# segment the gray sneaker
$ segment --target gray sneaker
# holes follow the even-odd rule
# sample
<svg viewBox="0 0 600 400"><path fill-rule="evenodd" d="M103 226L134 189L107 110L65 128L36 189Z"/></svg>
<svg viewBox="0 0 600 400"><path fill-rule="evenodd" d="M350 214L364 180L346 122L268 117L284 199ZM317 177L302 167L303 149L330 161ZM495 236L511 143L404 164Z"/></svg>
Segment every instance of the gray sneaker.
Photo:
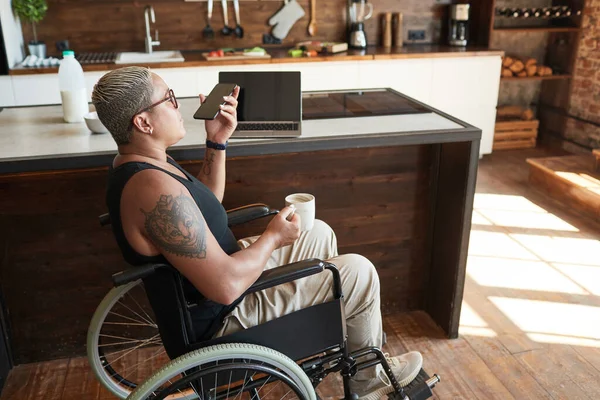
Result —
<svg viewBox="0 0 600 400"><path fill-rule="evenodd" d="M404 387L411 383L417 376L422 367L423 361L422 355L419 352L413 351L396 357L389 357L387 353L385 354L389 365L400 386ZM386 374L382 370L377 378L364 383L353 385L353 390L358 396L360 400L378 400L383 396L392 392L393 388Z"/></svg>

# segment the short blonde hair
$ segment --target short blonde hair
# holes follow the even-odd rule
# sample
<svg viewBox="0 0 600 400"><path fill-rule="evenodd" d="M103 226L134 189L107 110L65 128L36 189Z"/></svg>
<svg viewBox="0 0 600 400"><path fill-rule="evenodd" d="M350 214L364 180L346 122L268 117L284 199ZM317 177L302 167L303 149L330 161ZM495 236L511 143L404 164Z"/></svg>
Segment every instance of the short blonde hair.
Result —
<svg viewBox="0 0 600 400"><path fill-rule="evenodd" d="M133 66L124 67L111 71L100 78L92 91L92 102L96 109L99 118L103 124L109 131L118 145L127 144L131 141L132 125L132 118L140 110L150 105L153 92L152 72L147 68Z"/></svg>

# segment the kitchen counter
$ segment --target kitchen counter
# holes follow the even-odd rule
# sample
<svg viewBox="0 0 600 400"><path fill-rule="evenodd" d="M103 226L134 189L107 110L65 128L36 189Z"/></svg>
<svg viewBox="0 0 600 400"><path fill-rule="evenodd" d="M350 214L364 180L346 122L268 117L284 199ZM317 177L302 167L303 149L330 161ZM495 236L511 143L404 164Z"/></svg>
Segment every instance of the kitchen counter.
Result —
<svg viewBox="0 0 600 400"><path fill-rule="evenodd" d="M278 48L266 48L271 57L270 59L254 59L250 58L241 60L225 60L208 61L204 59L201 51L182 51L185 61L177 62L152 63L147 65L153 68L173 68L207 66L236 65L282 63L336 61L377 60L410 58L469 57L497 55L503 56L505 52L481 47L458 47L434 45L417 46L411 45L398 48L392 48L370 47L365 50L358 50L350 49L344 52L326 55L321 54L315 57L302 57L294 58L288 56L288 49ZM51 73L58 73L58 67L33 68L17 66L9 70L9 75L21 75ZM86 64L82 66L85 71L104 71L122 67L127 64Z"/></svg>
<svg viewBox="0 0 600 400"><path fill-rule="evenodd" d="M316 216L335 229L340 254L359 253L373 262L381 279L381 311L386 314L416 310L425 310L450 338L457 337L463 293L481 130L420 103L425 109L425 113L385 116L303 121L303 136L295 139L231 140L227 153L226 189L223 206L228 209L259 201L280 209L287 194L298 192L313 193L316 198ZM0 286L8 313L11 350L16 364L85 355L86 332L93 312L111 287L110 275L127 268L110 230L99 226L97 217L107 211L105 202L107 171L116 149L109 134L92 136L82 124L63 124L60 119L60 107L46 106L8 109L0 111L0 188L0 224L6 234L0 236L0 248L5 250L0 262ZM188 132L187 137L169 152L190 173L198 175L202 168L204 132L203 122L189 119L197 103L197 99L182 99L181 106ZM238 238L262 233L269 219L262 220L233 229Z"/></svg>
<svg viewBox="0 0 600 400"><path fill-rule="evenodd" d="M84 123L65 123L62 119L62 106L41 106L39 107L7 108L0 112L0 173L15 173L19 172L106 166L118 149L110 134L92 134ZM302 136L294 139L231 139L228 153L231 157L246 155L341 148L348 146L347 141L363 141L367 136L372 144L384 144L400 140L407 143L427 143L454 140L458 136L470 135L471 139L481 134L475 130L471 130L455 120L437 113L424 113L387 116L305 120L302 127ZM187 131L187 136L170 150L176 159L201 158L198 148L203 148L206 135L203 122L192 117L198 106L198 100L194 98L180 99L180 108Z"/></svg>

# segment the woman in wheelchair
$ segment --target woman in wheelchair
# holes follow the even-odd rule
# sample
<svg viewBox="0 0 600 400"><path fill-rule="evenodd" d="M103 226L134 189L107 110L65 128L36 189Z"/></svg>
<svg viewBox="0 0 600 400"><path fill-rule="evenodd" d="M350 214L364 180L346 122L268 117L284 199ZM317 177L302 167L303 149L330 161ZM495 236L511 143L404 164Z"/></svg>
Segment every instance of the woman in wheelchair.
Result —
<svg viewBox="0 0 600 400"><path fill-rule="evenodd" d="M111 71L102 77L94 87L92 99L100 119L110 132L118 146L118 153L110 167L106 200L114 235L126 261L133 265L168 262L186 278L187 291L196 293L199 302L192 312L194 327L199 339L218 337L249 328L313 305L325 302L332 297L332 274L318 274L242 296L264 270L310 258L325 260L335 265L339 271L344 298L348 348L349 352L370 347L381 348L383 335L378 275L372 263L364 257L354 254L338 255L336 235L325 222L316 220L313 230L300 233L298 214L287 220L292 210L286 207L276 214L260 236L236 240L228 226L226 212L221 203L225 188L225 166L227 142L237 124L236 110L239 87L227 98L216 119L205 122L207 138L203 168L197 177L191 175L166 154L166 150L184 137L186 132L175 95L159 76L142 67L126 67ZM394 390L380 364L358 372L350 381L350 388L361 399L377 399ZM422 357L417 351L386 359L400 386L405 387L417 376L422 366Z"/></svg>

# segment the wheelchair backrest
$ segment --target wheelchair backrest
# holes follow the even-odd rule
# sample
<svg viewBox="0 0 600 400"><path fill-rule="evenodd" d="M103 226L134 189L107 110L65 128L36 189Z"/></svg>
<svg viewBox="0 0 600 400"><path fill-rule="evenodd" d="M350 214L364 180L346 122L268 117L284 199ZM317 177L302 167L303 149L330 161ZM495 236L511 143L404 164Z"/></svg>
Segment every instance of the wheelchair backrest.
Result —
<svg viewBox="0 0 600 400"><path fill-rule="evenodd" d="M161 338L168 356L172 359L184 354L189 351L189 345L195 341L195 337L184 295L182 281L183 278L179 272L173 268L161 268L143 280L147 296L155 316Z"/></svg>

